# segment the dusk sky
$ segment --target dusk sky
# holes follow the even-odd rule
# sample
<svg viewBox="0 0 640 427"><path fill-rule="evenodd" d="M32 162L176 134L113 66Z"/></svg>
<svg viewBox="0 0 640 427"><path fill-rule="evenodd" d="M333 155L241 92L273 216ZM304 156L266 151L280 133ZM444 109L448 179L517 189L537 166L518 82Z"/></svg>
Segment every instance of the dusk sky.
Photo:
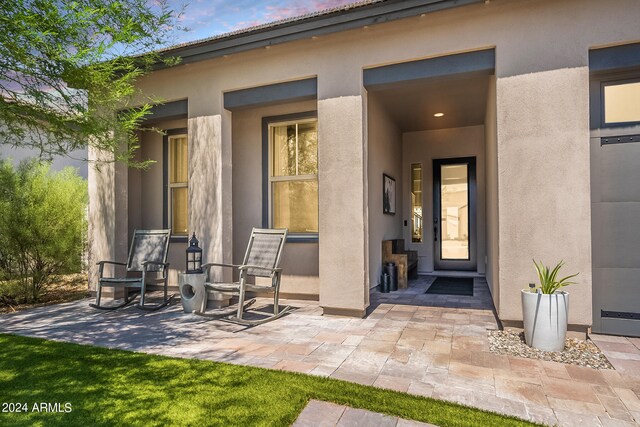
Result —
<svg viewBox="0 0 640 427"><path fill-rule="evenodd" d="M358 2L356 0L225 0L187 0L188 5L181 22L191 31L178 34L177 43L193 41L232 31L317 11ZM171 4L176 5L184 4L184 1L176 0L170 0Z"/></svg>

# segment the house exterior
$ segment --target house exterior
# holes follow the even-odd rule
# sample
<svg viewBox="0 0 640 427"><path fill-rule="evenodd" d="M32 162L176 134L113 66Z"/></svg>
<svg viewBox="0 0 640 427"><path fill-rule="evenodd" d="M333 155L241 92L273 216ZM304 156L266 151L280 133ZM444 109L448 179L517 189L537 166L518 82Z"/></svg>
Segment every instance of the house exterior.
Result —
<svg viewBox="0 0 640 427"><path fill-rule="evenodd" d="M252 227L288 227L292 233L283 255L282 293L318 299L326 314L364 316L371 291L380 281L382 240L404 238L406 247L419 251L418 273L469 271L486 277L499 318L508 325L522 322L520 291L536 280L532 258L550 264L565 260L565 273L580 273L571 289L570 329L640 336L640 184L640 3L636 0L414 0L410 1L369 1L170 48L164 53L183 57L181 65L152 72L138 84L142 92L168 101L155 109L152 122L168 134L143 133L139 156L157 161L145 172L113 164L89 171L91 260L126 258L129 238L135 228L172 228L174 235L170 256L173 284L183 268L187 236L194 231L202 243L206 262L240 262ZM394 197L382 186L385 174ZM392 205L395 215L382 211Z"/></svg>

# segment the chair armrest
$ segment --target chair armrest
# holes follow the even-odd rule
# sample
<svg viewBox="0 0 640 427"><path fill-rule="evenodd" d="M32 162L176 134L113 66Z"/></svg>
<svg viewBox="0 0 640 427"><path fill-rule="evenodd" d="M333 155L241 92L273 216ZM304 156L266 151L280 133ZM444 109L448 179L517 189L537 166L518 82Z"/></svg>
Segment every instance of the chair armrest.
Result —
<svg viewBox="0 0 640 427"><path fill-rule="evenodd" d="M103 278L105 278L103 274L104 274L104 266L107 264L113 265L126 266L127 264L122 262L112 261L99 261L99 262L95 264L99 266L98 276L99 274L99 280Z"/></svg>
<svg viewBox="0 0 640 427"><path fill-rule="evenodd" d="M125 266L127 265L126 263L114 261L100 261L95 265L101 266L105 264L109 264Z"/></svg>
<svg viewBox="0 0 640 427"><path fill-rule="evenodd" d="M281 272L283 268L273 268L261 266L251 265L241 265L243 266L239 266L239 271L245 271L249 269L258 269L273 272Z"/></svg>
<svg viewBox="0 0 640 427"><path fill-rule="evenodd" d="M202 268L207 268L207 269L213 266L221 267L225 267L236 268L240 267L240 265L229 264L221 263L207 263L202 265Z"/></svg>

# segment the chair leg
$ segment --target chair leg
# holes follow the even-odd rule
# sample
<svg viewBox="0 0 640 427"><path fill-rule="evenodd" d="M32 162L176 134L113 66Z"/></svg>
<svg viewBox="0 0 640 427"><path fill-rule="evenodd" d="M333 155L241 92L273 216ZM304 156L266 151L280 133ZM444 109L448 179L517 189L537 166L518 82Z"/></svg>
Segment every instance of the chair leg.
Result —
<svg viewBox="0 0 640 427"><path fill-rule="evenodd" d="M269 322L277 319L285 315L291 310L291 306L287 306L281 310L279 310L278 314L273 315L262 319L256 320L249 320L241 318L235 316L229 317L223 320L230 321L228 322L248 326L255 326Z"/></svg>
<svg viewBox="0 0 640 427"><path fill-rule="evenodd" d="M166 275L164 278L164 299L162 303L158 304L151 304L147 305L145 304L146 282L146 276L143 272L141 287L141 298L140 302L137 306L137 308L149 311L155 311L165 307L172 304L175 295L168 296L168 278Z"/></svg>
<svg viewBox="0 0 640 427"><path fill-rule="evenodd" d="M238 318L242 319L243 314L244 310L245 290L245 280L244 275L242 278L241 276L241 281L239 290L239 294L238 298L239 298L238 304L237 315Z"/></svg>
<svg viewBox="0 0 640 427"><path fill-rule="evenodd" d="M139 306L144 306L145 304L146 283L146 278L144 277L142 278L141 289L141 296Z"/></svg>
<svg viewBox="0 0 640 427"><path fill-rule="evenodd" d="M227 320L225 319L237 312L236 308L223 308L219 309L215 309L205 312L204 309L201 311L193 311L192 314L193 314L207 318L212 319ZM256 302L256 299L252 299L244 303L243 310L246 310Z"/></svg>
<svg viewBox="0 0 640 427"><path fill-rule="evenodd" d="M96 302L94 305L93 303L89 304L90 307L102 310L114 310L125 307L133 302L136 298L139 292L135 292L129 296L127 287L125 287L125 294L124 301L120 304L116 305L106 306L100 304L101 298L102 286L98 283Z"/></svg>
<svg viewBox="0 0 640 427"><path fill-rule="evenodd" d="M274 314L265 318L260 319L256 320L249 320L245 319L240 315L242 314L240 308L238 311L238 315L227 318L229 322L238 324L246 326L255 326L269 322L277 319L281 317L287 313L291 310L291 306L287 306L280 310L279 303L279 286L276 286L274 293Z"/></svg>
<svg viewBox="0 0 640 427"><path fill-rule="evenodd" d="M277 316L279 312L279 287L276 287L274 293L274 315L276 315Z"/></svg>
<svg viewBox="0 0 640 427"><path fill-rule="evenodd" d="M99 282L98 284L97 291L96 301L96 305L99 306L100 306L101 296L102 290L102 286Z"/></svg>
<svg viewBox="0 0 640 427"><path fill-rule="evenodd" d="M165 271L163 274L164 295L164 301L166 302L168 299L168 278Z"/></svg>

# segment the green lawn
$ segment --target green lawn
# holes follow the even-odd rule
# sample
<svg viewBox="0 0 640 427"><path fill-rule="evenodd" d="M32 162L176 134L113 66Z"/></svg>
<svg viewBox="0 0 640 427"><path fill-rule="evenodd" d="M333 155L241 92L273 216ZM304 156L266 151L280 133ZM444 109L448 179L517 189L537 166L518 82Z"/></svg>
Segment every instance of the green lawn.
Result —
<svg viewBox="0 0 640 427"><path fill-rule="evenodd" d="M207 361L172 358L0 334L0 406L10 402L28 404L29 413L0 413L0 425L22 426L43 425L85 426L92 425L243 425L271 425L282 426L291 424L310 399L323 400L445 426L491 426L532 425L516 419L431 399L319 377ZM72 409L70 413L45 413L31 412L35 402L70 404Z"/></svg>

